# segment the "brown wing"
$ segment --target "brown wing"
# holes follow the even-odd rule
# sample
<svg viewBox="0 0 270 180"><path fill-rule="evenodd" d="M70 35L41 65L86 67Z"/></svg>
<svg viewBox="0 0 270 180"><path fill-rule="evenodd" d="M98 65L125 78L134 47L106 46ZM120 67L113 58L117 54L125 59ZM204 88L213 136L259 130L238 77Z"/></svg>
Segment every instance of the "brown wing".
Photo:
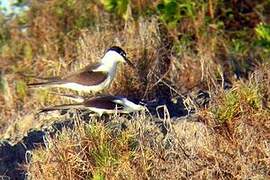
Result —
<svg viewBox="0 0 270 180"><path fill-rule="evenodd" d="M103 97L99 97L90 99L85 101L84 104L85 106L90 107L95 107L101 109L113 110L117 108L118 110L123 109L123 106L112 101L115 99L113 96L105 96Z"/></svg>
<svg viewBox="0 0 270 180"><path fill-rule="evenodd" d="M84 68L78 73L70 75L64 78L63 77L63 81L68 82L76 83L88 86L97 85L101 83L106 80L107 76L108 78L108 73L100 71L92 71L95 69L100 65L98 64L94 64L96 65L91 65L87 66Z"/></svg>

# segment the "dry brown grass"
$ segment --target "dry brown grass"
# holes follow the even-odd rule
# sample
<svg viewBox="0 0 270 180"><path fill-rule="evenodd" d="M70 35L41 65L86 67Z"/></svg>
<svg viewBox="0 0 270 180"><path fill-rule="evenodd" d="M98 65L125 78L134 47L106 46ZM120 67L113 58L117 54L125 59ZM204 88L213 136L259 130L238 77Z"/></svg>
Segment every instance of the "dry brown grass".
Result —
<svg viewBox="0 0 270 180"><path fill-rule="evenodd" d="M84 7L82 1L69 1L76 3L67 8L67 14L56 11L55 7L63 5L60 0L53 0L42 3L33 0L33 10L29 12L29 32L25 33L15 28L10 29L12 38L4 47L0 58L1 82L0 109L0 137L15 142L19 141L31 128L40 128L60 119L61 117L48 119L34 116L38 109L44 106L66 102L45 90L29 90L25 85L35 79L20 74L44 76L63 75L73 72L101 58L105 50L113 45L121 46L127 52L128 56L138 69L136 71L124 65L120 65L116 79L106 93L150 100L157 98L159 92L167 94L172 98L184 95L191 104L195 107L189 95L198 90L207 90L212 98L209 107L197 108L194 116L176 119L158 119L144 115L128 118L115 116L110 123L96 122L85 124L79 120L75 129L67 129L54 137L48 137L46 146L32 151L33 158L29 164L23 165L34 179L192 179L269 179L270 170L269 158L270 146L269 142L270 120L270 74L269 57L260 54L259 49L243 46L244 51L234 52L231 36L238 39L238 35L233 36L230 27L232 22L223 20L228 31L219 28L216 16L224 16L218 9L218 1L211 1L196 12L193 19L183 18L175 29L167 29L155 15L149 16L144 15L121 20L104 11L101 6L93 2ZM234 76L236 71L233 63L243 63L248 58L252 58L252 68L245 78L237 80ZM80 28L77 21L85 13L90 13L94 21L91 26ZM141 13L153 1L141 0L132 4ZM243 36L241 31L239 37L245 43L250 43L247 38L255 35L252 29ZM232 83L232 88L223 90L225 81ZM53 91L66 93L71 91L53 88ZM9 25L18 26L15 21Z"/></svg>
<svg viewBox="0 0 270 180"><path fill-rule="evenodd" d="M87 124L79 123L75 130L67 130L56 137L48 139L46 148L41 148L33 151L33 157L27 168L29 175L35 178L52 179L66 178L69 179L84 179L89 178L106 179L110 178L117 179L178 179L182 178L187 179L193 178L200 179L211 179L254 178L265 179L269 178L269 122L269 111L261 109L256 112L241 114L226 124L222 124L213 116L211 111L206 110L199 113L200 117L180 118L171 122L170 116L166 120L158 119L152 119L148 118L143 115L132 118L132 121L128 120L123 117L114 117L112 121L108 123L95 123ZM104 146L107 148L104 153ZM120 127L127 127L123 129Z"/></svg>
<svg viewBox="0 0 270 180"><path fill-rule="evenodd" d="M47 56L40 56L35 58L34 63L25 65L24 63L19 63L16 68L20 70L32 65L31 71L25 71L22 73L37 75L45 77L53 75L63 75L77 70L88 64L99 61L106 49L113 45L117 45L123 47L128 53L128 55L133 63L138 67L137 72L127 66L121 65L118 69L117 77L110 89L105 92L117 95L127 95L140 98L144 95L148 85L155 80L148 77L154 67L153 66L154 62L159 62L157 53L160 45L159 40L159 36L157 20L153 19L143 19L137 22L133 21L125 23L125 28L119 31L118 27L113 28L110 24L104 23L94 29L86 30L81 30L78 39L72 44L75 44L76 58L69 62L69 58L55 56L53 57L58 59L52 59ZM3 113L2 114L7 120L12 122L18 115L18 113L27 114L31 108L31 111L36 110L40 107L49 104L63 103L63 101L51 94L50 95L48 90L28 90L25 86L26 83L34 80L15 74L8 74L6 77L8 84L8 92L13 100L8 101L14 103L12 107L8 107L4 101L1 105ZM17 82L23 82L19 87L21 92L18 92L18 86ZM49 53L55 50L49 50L46 54L53 55ZM67 92L60 89L56 92ZM71 47L65 47L67 52ZM24 134L28 129L21 133ZM15 84L11 83L15 80ZM24 60L27 61L29 64L29 60ZM147 94L151 94L149 91Z"/></svg>
<svg viewBox="0 0 270 180"><path fill-rule="evenodd" d="M27 167L30 177L48 179L54 178L81 179L91 178L96 179L179 179L242 179L265 179L269 178L270 169L269 156L270 147L269 140L269 131L270 127L269 120L270 115L269 106L269 99L268 95L269 87L269 65L265 64L255 71L248 82L235 82L232 89L220 92L215 95L209 108L198 112L199 115L173 120L169 117L162 119L151 118L142 114L138 116L133 117L131 122L124 117L114 117L112 121L105 124L99 122L88 124L78 123L76 130L67 130L56 137L49 139L46 147L34 151L32 161ZM233 107L234 113L228 110ZM233 93L235 100L230 98Z"/></svg>
<svg viewBox="0 0 270 180"><path fill-rule="evenodd" d="M88 179L86 178L101 179L108 178L117 179L121 178L128 179L134 179L138 178L142 179L147 177L147 172L151 166L150 161L153 157L151 153L151 148L141 145L137 138L142 139L146 138L140 133L144 130L139 131L136 127L141 123L147 123L145 117L133 123L125 129L122 129L121 123L130 123L125 119L118 117L109 124L94 122L90 124L79 123L77 127L73 131L67 130L58 135L57 137L47 139L47 148L42 148L33 152L32 163L28 165L28 169L29 175L34 178L51 179Z"/></svg>

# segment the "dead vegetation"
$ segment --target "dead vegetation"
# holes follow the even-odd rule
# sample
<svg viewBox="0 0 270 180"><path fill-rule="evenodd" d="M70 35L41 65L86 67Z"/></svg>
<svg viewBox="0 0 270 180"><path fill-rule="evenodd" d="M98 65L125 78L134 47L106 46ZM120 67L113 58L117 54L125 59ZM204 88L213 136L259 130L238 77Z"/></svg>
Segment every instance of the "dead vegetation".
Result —
<svg viewBox="0 0 270 180"><path fill-rule="evenodd" d="M17 143L31 128L39 128L51 122L37 118L33 115L39 108L47 105L64 103L66 100L56 97L47 90L32 91L27 89L26 83L34 81L32 74L44 77L55 75L63 75L77 70L90 63L97 61L108 47L115 45L122 46L137 68L136 72L127 66L121 66L112 85L105 93L128 96L149 101L163 97L172 100L182 97L188 112L195 112L195 117L172 118L168 115L160 119L146 115L135 116L131 119L124 117L114 117L111 123L97 122L86 124L79 120L75 130L67 129L53 137L48 136L46 146L33 150L30 164L21 164L32 178L53 179L189 179L265 179L269 178L270 126L270 81L269 46L270 38L268 20L269 3L263 1L255 5L246 1L210 1L206 2L184 1L174 6L183 14L168 10L169 6L165 1L153 1L143 0L131 2L125 7L124 2L111 10L108 1L75 1L53 0L42 3L38 1L31 1L29 10L8 21L0 32L2 38L4 33L9 34L5 43L1 42L0 71L0 137ZM195 102L197 97L193 93L201 90L207 92L211 103L200 106ZM54 88L53 92L72 92Z"/></svg>

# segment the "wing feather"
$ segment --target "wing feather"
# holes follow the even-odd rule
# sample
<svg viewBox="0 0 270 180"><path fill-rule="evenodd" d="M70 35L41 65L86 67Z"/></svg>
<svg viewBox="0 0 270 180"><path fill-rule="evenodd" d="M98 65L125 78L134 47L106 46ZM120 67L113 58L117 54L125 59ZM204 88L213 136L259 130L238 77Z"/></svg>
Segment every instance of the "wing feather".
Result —
<svg viewBox="0 0 270 180"><path fill-rule="evenodd" d="M98 63L94 64L92 64L87 66L78 72L64 77L64 78L55 77L51 78L47 78L48 81L35 83L28 84L29 87L34 87L45 86L62 84L69 83L75 83L87 86L92 86L100 84L108 78L108 74L107 72L99 71L94 71L101 65Z"/></svg>
<svg viewBox="0 0 270 180"><path fill-rule="evenodd" d="M97 64L92 64L87 66L78 72L67 76L63 78L63 81L67 82L76 83L88 86L98 85L99 84L106 80L108 76L108 74L107 72L99 71L93 71L96 69L100 66L100 63L95 63Z"/></svg>
<svg viewBox="0 0 270 180"><path fill-rule="evenodd" d="M90 99L85 101L84 104L85 106L90 107L95 107L101 109L105 109L110 110L119 109L117 110L123 109L123 106L122 105L117 103L113 101L113 96L105 96L103 97L99 97Z"/></svg>

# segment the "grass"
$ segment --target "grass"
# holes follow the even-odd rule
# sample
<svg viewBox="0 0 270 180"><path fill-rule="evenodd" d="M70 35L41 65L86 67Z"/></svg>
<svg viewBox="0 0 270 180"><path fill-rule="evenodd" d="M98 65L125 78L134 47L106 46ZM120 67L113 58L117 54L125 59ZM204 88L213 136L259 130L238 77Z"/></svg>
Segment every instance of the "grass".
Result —
<svg viewBox="0 0 270 180"><path fill-rule="evenodd" d="M264 65L256 70L248 82L236 82L230 90L217 93L208 109L198 111L199 119L171 121L169 116L167 122L156 119L147 118L143 115L135 117L131 121L121 117L114 117L112 121L108 123L97 122L88 124L79 123L76 130L67 130L55 138L50 139L46 148L42 148L34 151L31 163L27 166L28 170L33 177L42 177L46 179L54 178L83 179L87 178L98 179L106 179L110 178L117 179L142 179L146 178L155 179L187 178L206 179L223 178L227 179L234 178L254 178L264 179L268 177L270 164L268 160L269 152L269 117L270 113L269 104L264 104L265 100L269 103L269 98L267 94L269 90L268 81L270 77L268 71L269 65ZM167 127L167 134L156 124L159 120L163 121L163 125ZM66 172L59 172L60 167L67 167L62 169ZM83 170L88 171L83 174Z"/></svg>
<svg viewBox="0 0 270 180"><path fill-rule="evenodd" d="M196 112L190 117L186 117L161 119L144 115L135 116L131 118L115 116L109 117L113 120L107 123L96 121L86 124L78 118L76 129L66 129L53 137L47 136L47 146L33 149L31 163L22 165L34 179L207 179L267 179L269 175L269 129L270 105L269 26L264 19L270 18L267 12L269 5L267 1L251 5L244 0L240 5L238 1L226 2L215 0L206 2L184 1L123 1L119 3L109 0L100 2L54 0L44 3L33 1L30 9L19 17L8 20L3 26L0 32L1 42L0 68L1 72L0 83L0 139L8 139L12 142L17 142L31 129L39 129L65 117L47 118L34 116L38 109L48 105L65 103L67 101L49 93L51 90L28 90L25 84L35 81L30 75L47 76L68 74L98 60L107 48L113 45L121 46L127 53L129 58L136 66L138 70L133 70L127 66L121 65L114 81L110 88L103 93L121 95L148 100L168 96L172 99L185 97L187 109ZM210 103L201 107L196 106L196 92L202 90L210 94ZM51 91L60 93L77 93L55 88ZM25 31L19 30L23 25L29 28Z"/></svg>
<svg viewBox="0 0 270 180"><path fill-rule="evenodd" d="M259 88L258 86L240 83L234 86L236 87L226 92L221 96L222 100L220 100L224 103L218 103L218 106L213 109L213 111L217 119L221 122L230 121L234 118L244 113L250 113L247 111L258 111L262 109L262 97L260 93L259 92Z"/></svg>
<svg viewBox="0 0 270 180"><path fill-rule="evenodd" d="M32 162L28 167L30 173L33 178L37 178L41 177L44 179L58 178L79 179L89 178L94 179L103 179L112 178L117 179L122 178L127 179L136 179L136 177L145 178L149 167L151 166L150 161L152 157L150 148L145 147L139 144L137 139L139 135L137 131L130 126L126 129L122 130L120 122L115 121L109 127L103 123L99 122L88 124L79 124L73 133L69 129L60 134L54 139L49 138L47 145L47 148L43 148L33 152ZM58 171L60 167L62 170Z"/></svg>
<svg viewBox="0 0 270 180"><path fill-rule="evenodd" d="M52 179L50 178L85 179L89 178L92 179L143 179L147 178L154 179L194 178L198 179L233 178L260 178L264 179L268 177L270 163L268 162L269 148L269 136L267 132L269 129L269 111L263 108L251 113L241 113L230 121L226 121L227 125L223 125L218 119L211 115L211 110L200 111L198 119L170 121L170 116L167 122L161 119L152 119L144 115L133 117L132 122L124 117L114 117L109 123L97 122L93 122L89 124L79 123L74 130L67 129L56 137L48 139L47 146L33 151L31 163L26 166L27 170L33 178ZM161 126L167 127L167 132L162 131ZM250 100L243 103L249 104Z"/></svg>

